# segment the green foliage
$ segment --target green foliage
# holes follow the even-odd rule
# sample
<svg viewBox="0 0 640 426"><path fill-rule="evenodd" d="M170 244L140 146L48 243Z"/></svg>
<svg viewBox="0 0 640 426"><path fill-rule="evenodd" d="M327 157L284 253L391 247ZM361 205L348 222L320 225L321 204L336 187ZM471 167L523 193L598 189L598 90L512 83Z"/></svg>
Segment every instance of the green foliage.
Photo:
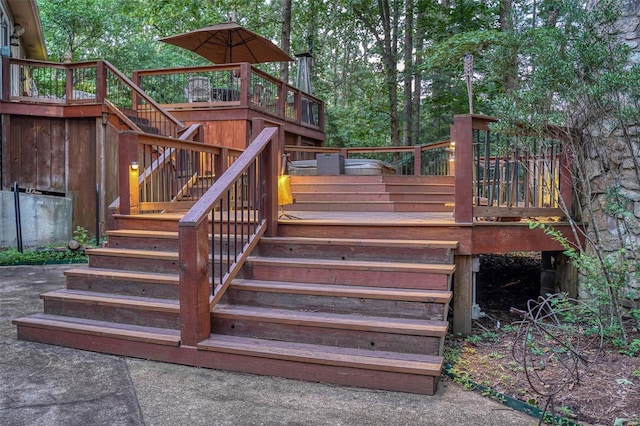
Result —
<svg viewBox="0 0 640 426"><path fill-rule="evenodd" d="M38 265L58 263L83 263L88 260L83 251L75 251L64 249L54 249L44 248L29 250L20 253L16 248L11 248L0 251L0 266L19 265Z"/></svg>
<svg viewBox="0 0 640 426"><path fill-rule="evenodd" d="M97 243L95 240L95 237L92 237L89 232L86 228L80 226L76 226L75 231L74 229L73 236L74 240L78 242L81 246L86 247L91 245L96 247Z"/></svg>
<svg viewBox="0 0 640 426"><path fill-rule="evenodd" d="M633 339L630 343L626 344L623 345L619 350L620 353L626 355L633 357L637 357L640 356L640 339Z"/></svg>
<svg viewBox="0 0 640 426"><path fill-rule="evenodd" d="M595 303L599 310L604 324L604 337L633 356L638 353L637 343L627 341L624 330L624 325L619 310L619 301L627 296L628 289L627 284L631 275L639 276L633 264L625 255L625 250L621 249L616 252L601 255L595 254L589 254L571 245L564 235L549 225L543 223L529 220L530 229L540 229L565 249L564 254L568 256L574 266L578 269L583 289ZM572 321L569 316L564 321Z"/></svg>
<svg viewBox="0 0 640 426"><path fill-rule="evenodd" d="M477 344L481 342L488 341L493 342L498 340L498 335L496 332L488 331L483 331L481 334L477 334L471 335L466 338L466 341L472 344Z"/></svg>

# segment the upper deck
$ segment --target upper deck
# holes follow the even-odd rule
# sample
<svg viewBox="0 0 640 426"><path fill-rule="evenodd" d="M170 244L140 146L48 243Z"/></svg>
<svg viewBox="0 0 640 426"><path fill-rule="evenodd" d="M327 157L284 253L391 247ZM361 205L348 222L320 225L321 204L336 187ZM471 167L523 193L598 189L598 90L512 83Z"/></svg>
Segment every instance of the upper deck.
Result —
<svg viewBox="0 0 640 426"><path fill-rule="evenodd" d="M196 122L204 126L204 143L239 149L245 149L252 135L251 121L258 118L282 127L287 145L321 146L325 139L324 128L324 105L321 100L273 77L248 63L231 64L169 69L135 71L130 80L105 61L70 63L57 63L4 57L2 62L3 78L0 111L5 114L58 117L101 117L103 112L109 112L104 105L106 101L139 126L144 126L153 133L175 137L180 129Z"/></svg>

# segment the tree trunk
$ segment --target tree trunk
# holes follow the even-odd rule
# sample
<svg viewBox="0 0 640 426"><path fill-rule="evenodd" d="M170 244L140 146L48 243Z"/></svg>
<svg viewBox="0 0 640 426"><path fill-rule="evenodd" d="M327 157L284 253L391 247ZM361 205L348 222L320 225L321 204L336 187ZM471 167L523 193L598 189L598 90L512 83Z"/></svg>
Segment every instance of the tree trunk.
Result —
<svg viewBox="0 0 640 426"><path fill-rule="evenodd" d="M403 101L402 145L406 146L413 145L412 123L413 121L412 85L414 64L413 61L413 21L414 17L413 8L413 0L405 0L405 13L404 62L404 76Z"/></svg>
<svg viewBox="0 0 640 426"><path fill-rule="evenodd" d="M286 53L290 55L291 22L292 0L282 0L282 23L281 46L282 50ZM289 63L285 61L280 63L280 80L288 83L289 73Z"/></svg>
<svg viewBox="0 0 640 426"><path fill-rule="evenodd" d="M418 145L422 143L420 140L420 122L421 102L422 72L418 66L414 66L414 86L412 114L412 129L411 133L414 145ZM416 34L415 38L416 54L416 60L415 65L420 65L423 58L422 53L424 46L424 32L420 26L416 24ZM418 23L423 22L424 16L424 12L419 10L416 21Z"/></svg>
<svg viewBox="0 0 640 426"><path fill-rule="evenodd" d="M504 90L506 93L510 93L516 90L518 85L517 77L518 76L516 50L507 46L508 51L505 60L505 67L503 81ZM505 33L513 31L512 6L512 0L501 0L499 10L500 30Z"/></svg>

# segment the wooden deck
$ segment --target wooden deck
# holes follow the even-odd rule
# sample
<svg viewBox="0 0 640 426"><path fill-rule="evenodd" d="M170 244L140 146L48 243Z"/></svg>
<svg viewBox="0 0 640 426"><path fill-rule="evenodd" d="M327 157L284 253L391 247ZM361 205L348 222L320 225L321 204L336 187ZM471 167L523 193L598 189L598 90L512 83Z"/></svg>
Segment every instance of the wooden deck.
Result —
<svg viewBox="0 0 640 426"><path fill-rule="evenodd" d="M99 163L103 223L109 223L108 247L89 250L89 271L69 270L65 289L43 295L44 313L16 320L19 338L89 350L213 368L391 390L434 394L440 373L444 338L449 329L449 303L453 303L453 333L468 334L471 330L473 256L478 254L563 250L539 229L530 229L526 217L550 215L554 228L573 240L569 224L561 221L560 205L571 206L571 178L560 150L496 157L488 124L495 119L481 116L457 116L450 141L396 152L388 158L404 156L398 176L291 176L294 204L285 207L286 216L278 216L279 164L286 152L307 156L324 141L323 103L244 64L137 73L133 82L103 61L69 65L2 59L7 76L12 68L28 70L29 76L52 67L62 71L64 93L16 95L10 79L4 79L1 111L7 132L3 132L3 148L19 149L7 141L23 127L35 129L33 115L56 121L57 129L69 128L67 120L90 112L95 142L89 152ZM147 93L142 88L147 80L161 77L181 88L193 74L210 78L228 75L240 69L239 101L216 103L183 103L183 91ZM86 68L97 70L96 93L87 98L76 98L74 73ZM250 83L255 77L279 94L277 103L265 104L250 94ZM129 96L109 98L106 81L116 82ZM3 156L3 174L17 173L6 158L28 157L29 152ZM544 158L553 158L552 174L543 167L528 167ZM547 178L560 186L547 192L539 182ZM59 144L69 136L60 130L55 141ZM472 149L480 138L486 142L485 149ZM376 151L365 155L386 155L388 150ZM96 181L89 181L92 197Z"/></svg>

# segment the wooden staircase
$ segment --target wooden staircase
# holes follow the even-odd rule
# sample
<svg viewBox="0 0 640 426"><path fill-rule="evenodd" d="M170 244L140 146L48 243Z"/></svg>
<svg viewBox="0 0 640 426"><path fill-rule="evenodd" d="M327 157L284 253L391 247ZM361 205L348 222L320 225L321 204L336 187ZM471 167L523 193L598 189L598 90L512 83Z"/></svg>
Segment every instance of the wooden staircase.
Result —
<svg viewBox="0 0 640 426"><path fill-rule="evenodd" d="M75 268L66 272L66 288L42 295L44 313L14 320L21 339L122 355L235 371L354 386L427 394L435 393L442 365L442 346L448 327L447 318L456 242L390 238L376 235L376 224L367 225L366 238L350 237L342 233L307 236L303 220L285 236L262 238L221 301L211 311L211 335L195 347L180 345L179 262L177 248L177 215L152 216L122 216L115 218L118 229L108 232L108 247L89 250L89 268ZM411 185L375 176L368 185L377 185L376 193L392 187L395 195L410 193ZM294 180L298 198L310 179ZM402 203L406 200L393 200L390 193L388 203ZM369 180L356 178L360 185ZM353 188L344 182L341 188Z"/></svg>

